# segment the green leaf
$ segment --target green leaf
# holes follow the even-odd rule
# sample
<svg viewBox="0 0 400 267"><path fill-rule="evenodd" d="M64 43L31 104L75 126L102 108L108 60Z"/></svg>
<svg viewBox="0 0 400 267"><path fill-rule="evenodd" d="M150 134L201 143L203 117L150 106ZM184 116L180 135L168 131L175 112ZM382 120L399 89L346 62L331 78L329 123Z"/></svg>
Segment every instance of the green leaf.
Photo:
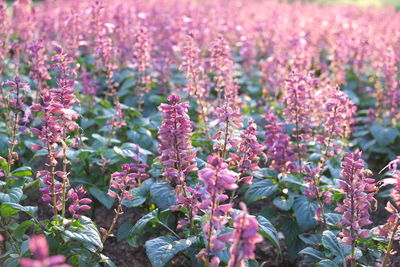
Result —
<svg viewBox="0 0 400 267"><path fill-rule="evenodd" d="M178 253L188 248L197 241L197 237L191 237L184 239L179 240L175 237L169 236L163 236L147 241L145 244L146 249L146 253L153 267L160 267L164 266Z"/></svg>
<svg viewBox="0 0 400 267"><path fill-rule="evenodd" d="M311 247L307 247L305 248L298 253L301 254L305 254L310 256L316 259L323 260L325 258L323 253Z"/></svg>
<svg viewBox="0 0 400 267"><path fill-rule="evenodd" d="M125 200L123 201L123 205L127 207L136 207L142 205L146 200L150 191L151 185L155 182L153 181L155 180L150 178L145 180L140 187L134 188L131 192L133 196L133 199L129 200Z"/></svg>
<svg viewBox="0 0 400 267"><path fill-rule="evenodd" d="M172 188L169 183L163 182L157 182L153 184L152 184L150 188L150 194L153 200L156 204L159 209L163 210L168 208L171 206L176 204L176 199L175 192Z"/></svg>
<svg viewBox="0 0 400 267"><path fill-rule="evenodd" d="M64 233L66 236L72 239L80 241L87 249L93 252L97 251L97 249L98 249L102 250L103 246L101 240L100 234L97 229L96 225L93 223L91 219L85 216L81 216L80 219L80 226L75 228L74 230L72 226L70 230L65 230Z"/></svg>
<svg viewBox="0 0 400 267"><path fill-rule="evenodd" d="M281 250L278 238L278 234L276 230L269 220L262 216L258 216L257 218L259 225L259 232L262 236L266 238L273 243L274 246L278 248L280 254L281 252Z"/></svg>
<svg viewBox="0 0 400 267"><path fill-rule="evenodd" d="M31 176L32 176L32 171L30 167L21 167L11 172L12 176L18 177Z"/></svg>
<svg viewBox="0 0 400 267"><path fill-rule="evenodd" d="M18 226L13 232L13 237L17 239L21 239L25 233L28 228L32 225L34 225L34 222L29 220L27 220L18 225Z"/></svg>
<svg viewBox="0 0 400 267"><path fill-rule="evenodd" d="M379 145L383 147L387 146L393 142L396 138L400 134L398 130L394 128L384 128L383 126L376 124L374 124L371 128L371 133L376 140Z"/></svg>
<svg viewBox="0 0 400 267"><path fill-rule="evenodd" d="M322 242L323 246L329 250L332 254L333 255L341 257L343 259L345 258L344 251L343 253L342 247L340 243L334 233L330 231L324 231L322 237Z"/></svg>
<svg viewBox="0 0 400 267"><path fill-rule="evenodd" d="M23 195L22 187L13 187L15 188L8 189L4 192L6 193L0 192L0 202L9 202L18 203L21 199Z"/></svg>
<svg viewBox="0 0 400 267"><path fill-rule="evenodd" d="M120 241L125 239L128 238L131 230L134 226L131 222L128 221L122 224L122 225L118 227L117 237L117 241Z"/></svg>
<svg viewBox="0 0 400 267"><path fill-rule="evenodd" d="M275 206L282 210L286 211L290 210L294 202L294 197L292 196L287 197L289 198L285 198L281 196L277 196L279 197L274 198L273 203Z"/></svg>
<svg viewBox="0 0 400 267"><path fill-rule="evenodd" d="M294 201L293 208L294 212L295 210L296 220L300 228L304 231L314 228L317 224L317 222L314 217L315 217L315 212L317 208L317 203L313 201L311 201L308 197L304 196L298 196Z"/></svg>
<svg viewBox="0 0 400 267"><path fill-rule="evenodd" d="M0 169L4 171L5 172L9 171L7 170L8 168L7 160L5 158L1 157L0 158Z"/></svg>
<svg viewBox="0 0 400 267"><path fill-rule="evenodd" d="M317 263L317 266L320 267L339 267L339 265L332 261L328 259L324 259L326 260L323 260Z"/></svg>
<svg viewBox="0 0 400 267"><path fill-rule="evenodd" d="M331 226L337 226L337 224L340 220L342 216L341 214L333 213L325 213L327 224Z"/></svg>
<svg viewBox="0 0 400 267"><path fill-rule="evenodd" d="M144 231L144 229L149 222L153 222L158 221L158 209L156 209L151 212L147 214L137 221L135 225L129 230L128 237L128 242L131 246L134 244L136 245L135 239L136 241L136 236Z"/></svg>
<svg viewBox="0 0 400 267"><path fill-rule="evenodd" d="M321 242L321 234L313 234L305 233L300 235L299 236L299 237L302 241L308 245L314 245L312 246L319 245Z"/></svg>
<svg viewBox="0 0 400 267"><path fill-rule="evenodd" d="M116 267L116 265L112 262L110 258L102 254L100 254L100 261L98 262L104 263L107 265L105 266Z"/></svg>
<svg viewBox="0 0 400 267"><path fill-rule="evenodd" d="M17 213L20 211L22 211L30 215L30 216L34 216L37 210L37 207L31 206L23 206L17 203L10 202L6 202L0 205L0 212L2 216L7 217Z"/></svg>
<svg viewBox="0 0 400 267"><path fill-rule="evenodd" d="M113 205L114 201L114 198L110 197L107 193L95 186L91 186L90 188L89 186L89 192L103 205L108 209L111 209Z"/></svg>
<svg viewBox="0 0 400 267"><path fill-rule="evenodd" d="M288 250L288 254L291 259L296 259L298 256L298 252L302 249L304 248L303 242L299 239L299 234L301 234L301 232L298 225L295 220L290 217L285 217L280 226L281 226L280 229L283 233L285 237L285 243L287 246Z"/></svg>
<svg viewBox="0 0 400 267"><path fill-rule="evenodd" d="M245 195L245 198L246 202L250 203L260 199L262 199L272 195L273 194L278 190L278 185L273 184L271 180L262 180L257 182L256 182L251 185Z"/></svg>

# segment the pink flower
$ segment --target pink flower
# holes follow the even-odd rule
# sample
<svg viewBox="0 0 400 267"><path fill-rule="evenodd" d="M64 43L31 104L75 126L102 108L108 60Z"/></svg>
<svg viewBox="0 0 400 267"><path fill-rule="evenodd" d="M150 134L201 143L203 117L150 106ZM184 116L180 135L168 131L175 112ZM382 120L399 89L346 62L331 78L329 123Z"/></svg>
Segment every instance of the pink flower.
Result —
<svg viewBox="0 0 400 267"><path fill-rule="evenodd" d="M162 104L158 107L163 116L163 121L158 132L160 159L160 161L163 166L163 175L166 180L179 184L185 184L188 173L197 169L196 160L196 154L193 149L191 142L192 128L192 123L187 113L188 111L189 103L187 102L180 103L180 96L173 94L168 97L169 104Z"/></svg>
<svg viewBox="0 0 400 267"><path fill-rule="evenodd" d="M259 156L262 155L263 146L258 143L257 136L259 134L256 129L256 125L253 120L250 120L247 127L243 131L240 135L241 139L236 153L230 153L230 157L229 162L232 166L238 167L239 171L242 175L247 174L251 174L242 178L245 183L251 183L252 177L251 172L259 169L258 162L259 164Z"/></svg>
<svg viewBox="0 0 400 267"><path fill-rule="evenodd" d="M78 219L80 216L77 211L86 211L92 209L87 204L93 203L92 202L92 200L88 198L84 198L86 191L83 187L79 187L76 189L71 188L68 192L68 196L71 200L73 202L71 203L68 209L74 219Z"/></svg>
<svg viewBox="0 0 400 267"><path fill-rule="evenodd" d="M227 222L227 214L232 213L232 204L220 204L230 198L224 194L224 190L233 190L238 188L237 184L238 174L228 169L228 166L223 159L217 156L209 156L207 160L207 167L199 171L199 180L203 182L204 185L203 190L202 201L199 205L200 209L207 211L210 220L203 224L203 232L208 243L205 255L210 257L212 253L215 253L221 251L225 248L225 241L220 239L225 236L220 236L219 232Z"/></svg>
<svg viewBox="0 0 400 267"><path fill-rule="evenodd" d="M345 195L345 197L342 204L338 204L335 210L343 215L338 225L343 228L340 234L339 234L345 244L353 244L360 238L365 238L369 236L368 230L362 228L370 224L371 224L369 211L371 207L371 202L375 201L374 196L374 192L376 189L373 179L365 177L370 173L364 168L364 162L361 158L361 152L358 150L352 153L347 153L342 163L341 179L338 183L338 187Z"/></svg>
<svg viewBox="0 0 400 267"><path fill-rule="evenodd" d="M233 243L230 249L230 259L227 266L230 267L242 267L246 266L244 261L246 258L255 260L255 256L254 252L256 244L262 242L263 238L258 232L259 229L258 222L253 216L249 216L245 203L240 203L241 208L242 212L237 214L234 218L234 224L233 222L234 231L230 239Z"/></svg>
<svg viewBox="0 0 400 267"><path fill-rule="evenodd" d="M22 267L70 267L71 265L65 263L66 259L65 256L61 255L49 256L49 250L46 238L42 235L37 235L30 238L29 244L29 248L33 255L35 259L31 259L23 258L19 261Z"/></svg>
<svg viewBox="0 0 400 267"><path fill-rule="evenodd" d="M265 117L268 124L265 127L265 147L267 151L267 155L270 169L271 168L281 172L286 172L290 173L295 171L296 167L294 163L296 160L294 152L295 148L290 144L290 137L283 132L285 131L283 123L279 123L276 115L272 111L268 111Z"/></svg>
<svg viewBox="0 0 400 267"><path fill-rule="evenodd" d="M130 190L140 185L143 180L148 178L150 176L146 172L147 165L140 162L139 157L135 158L134 157L135 163L123 164L122 167L123 172L115 172L111 175L110 186L108 191L108 195L121 201L124 200L130 200L134 197L131 193Z"/></svg>

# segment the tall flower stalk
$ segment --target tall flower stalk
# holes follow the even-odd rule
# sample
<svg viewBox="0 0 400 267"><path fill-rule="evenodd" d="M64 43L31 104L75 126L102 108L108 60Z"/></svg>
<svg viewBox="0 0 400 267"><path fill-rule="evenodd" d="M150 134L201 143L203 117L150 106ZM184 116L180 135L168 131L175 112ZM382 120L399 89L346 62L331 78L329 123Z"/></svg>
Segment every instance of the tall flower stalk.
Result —
<svg viewBox="0 0 400 267"><path fill-rule="evenodd" d="M338 188L346 195L341 205L339 203L334 211L344 214L338 224L342 229L339 235L340 235L343 243L351 245L351 253L350 257L351 267L355 267L357 258L356 257L355 251L357 244L359 238L365 238L370 237L369 230L363 228L372 223L370 216L371 202L376 200L374 198L374 193L376 189L374 182L375 179L367 178L370 172L364 168L364 162L361 157L361 152L357 150L357 151L351 153L347 153L342 163L342 170L340 175L341 179L338 183Z"/></svg>
<svg viewBox="0 0 400 267"><path fill-rule="evenodd" d="M209 156L207 160L207 167L199 171L199 179L204 183L204 192L202 197L202 201L199 206L202 209L207 211L209 220L203 224L203 232L207 244L206 248L199 252L200 253L196 256L205 261L206 266L218 266L219 260L218 256L213 256L214 254L223 250L230 236L219 232L227 222L227 215L232 212L232 204L220 204L229 199L228 195L224 194L224 190L234 190L238 188L237 184L238 174L228 169L228 165L225 163L224 159L218 156Z"/></svg>
<svg viewBox="0 0 400 267"><path fill-rule="evenodd" d="M389 240L383 260L382 267L386 267L390 262L390 256L392 253L392 247L395 240L399 240L398 236L397 236L400 224L400 214L399 210L400 206L400 172L397 168L397 166L400 162L400 156L397 159L390 162L381 172L387 168L392 174L390 178L386 178L382 180L382 186L391 185L395 185L390 194L391 200L396 204L394 205L389 201L388 201L385 209L391 214L387 221L384 225L380 226L375 230L374 234L385 238Z"/></svg>

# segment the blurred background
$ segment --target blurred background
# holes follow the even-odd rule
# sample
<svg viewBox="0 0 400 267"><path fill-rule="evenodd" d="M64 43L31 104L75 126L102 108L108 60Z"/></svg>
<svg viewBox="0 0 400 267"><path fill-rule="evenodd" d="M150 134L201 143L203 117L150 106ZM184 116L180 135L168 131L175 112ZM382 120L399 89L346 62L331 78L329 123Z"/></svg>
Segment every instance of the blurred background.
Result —
<svg viewBox="0 0 400 267"><path fill-rule="evenodd" d="M400 10L400 0L279 0L277 1L286 2L315 2L323 4L344 4L355 5L365 7L371 6L376 7L393 6L397 9ZM6 0L7 3L11 4L17 0ZM44 0L31 0L34 2L41 2ZM65 1L63 0L52 0L55 1ZM270 1L268 0L262 0L265 1ZM143 1L147 1L149 0L145 0Z"/></svg>

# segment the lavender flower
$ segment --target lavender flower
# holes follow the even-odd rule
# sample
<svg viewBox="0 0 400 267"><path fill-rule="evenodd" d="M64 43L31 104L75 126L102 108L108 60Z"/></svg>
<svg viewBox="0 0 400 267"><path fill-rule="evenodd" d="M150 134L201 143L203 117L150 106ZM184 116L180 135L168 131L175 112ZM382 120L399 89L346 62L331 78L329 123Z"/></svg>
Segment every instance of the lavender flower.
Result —
<svg viewBox="0 0 400 267"><path fill-rule="evenodd" d="M283 123L279 123L276 115L272 111L268 111L265 117L268 124L265 127L265 147L267 151L267 155L269 163L270 163L269 167L276 170L280 172L286 172L290 173L295 171L296 167L294 163L296 159L294 152L295 148L290 144L290 137L283 132L285 131Z"/></svg>
<svg viewBox="0 0 400 267"><path fill-rule="evenodd" d="M253 216L249 216L246 205L243 203L239 203L242 211L235 216L233 225L234 229L231 239L233 243L230 249L230 259L228 263L227 267L242 267L246 266L244 261L246 258L255 260L255 256L254 252L256 243L259 243L263 241L263 237L258 233L259 225L258 227L258 222Z"/></svg>
<svg viewBox="0 0 400 267"><path fill-rule="evenodd" d="M71 199L72 203L69 207L68 209L74 219L77 219L81 216L77 213L80 211L85 211L90 210L90 206L86 205L92 203L92 200L83 196L85 196L87 192L86 191L83 187L79 187L76 189L71 188L68 192L68 197Z"/></svg>
<svg viewBox="0 0 400 267"><path fill-rule="evenodd" d="M237 182L238 174L228 169L228 166L223 159L217 156L209 156L207 160L207 167L199 171L199 179L204 183L204 193L202 197L202 201L199 206L201 210L206 210L209 215L209 220L203 224L203 232L207 241L207 248L199 252L198 257L208 262L212 254L223 250L227 241L228 236L219 234L219 232L227 222L227 214L231 213L232 209L232 204L220 204L220 203L229 199L229 197L223 192L226 190L234 190L238 188ZM211 262L217 262L218 260L214 256Z"/></svg>
<svg viewBox="0 0 400 267"><path fill-rule="evenodd" d="M241 178L244 182L250 184L253 178L251 172L259 169L259 156L263 154L263 146L257 142L257 137L258 133L256 129L256 125L253 120L250 120L246 129L242 132L240 136L242 140L239 145L236 153L230 153L230 157L229 161L230 165L238 167L239 171L241 175L249 174L250 175Z"/></svg>
<svg viewBox="0 0 400 267"><path fill-rule="evenodd" d="M163 173L165 179L178 184L186 184L186 177L189 172L196 170L196 154L193 150L190 139L192 134L192 122L187 114L189 103L187 102L180 103L180 96L173 94L168 97L169 104L160 104L159 109L163 114L163 121L159 129L159 143L160 161L164 168Z"/></svg>
<svg viewBox="0 0 400 267"><path fill-rule="evenodd" d="M42 235L38 235L36 236L32 236L29 241L29 248L33 255L35 259L31 259L23 258L20 261L20 265L23 267L70 267L71 265L65 263L66 259L64 255L59 255L49 256L49 250L46 238Z"/></svg>
<svg viewBox="0 0 400 267"><path fill-rule="evenodd" d="M364 167L364 162L361 158L361 152L358 150L352 153L347 153L342 164L341 179L338 183L338 187L345 195L345 197L342 204L338 204L335 211L344 214L338 225L343 228L340 234L344 243L354 246L359 238L365 238L369 237L369 231L363 228L368 225L371 224L369 211L371 207L371 202L375 201L374 196L375 187L374 180L366 177L370 173ZM354 254L350 256L354 258Z"/></svg>

